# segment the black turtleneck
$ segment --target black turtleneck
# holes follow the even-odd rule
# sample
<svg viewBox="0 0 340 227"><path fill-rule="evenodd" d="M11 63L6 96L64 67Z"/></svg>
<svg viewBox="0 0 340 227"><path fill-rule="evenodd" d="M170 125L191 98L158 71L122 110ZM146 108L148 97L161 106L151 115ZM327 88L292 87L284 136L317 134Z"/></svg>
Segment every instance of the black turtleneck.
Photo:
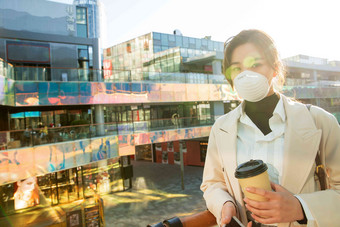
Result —
<svg viewBox="0 0 340 227"><path fill-rule="evenodd" d="M275 93L274 94L263 99L257 102L253 102L245 101L245 108L244 110L247 115L252 121L262 132L265 135L270 134L271 130L269 126L269 120L272 116L275 108L279 100L279 95Z"/></svg>

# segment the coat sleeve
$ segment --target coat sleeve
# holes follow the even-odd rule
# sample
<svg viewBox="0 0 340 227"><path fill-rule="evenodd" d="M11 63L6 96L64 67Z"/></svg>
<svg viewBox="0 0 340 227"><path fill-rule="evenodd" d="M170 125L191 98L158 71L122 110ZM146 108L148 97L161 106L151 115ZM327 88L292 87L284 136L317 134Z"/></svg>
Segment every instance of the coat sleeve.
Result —
<svg viewBox="0 0 340 227"><path fill-rule="evenodd" d="M235 204L234 200L227 191L226 183L224 178L225 174L220 156L218 153L218 151L215 139L214 130L214 126L210 133L205 164L203 174L202 184L201 185L201 189L204 193L203 195L207 205L208 210L213 214L216 218L217 223L220 224L221 220L221 214L222 208L225 202L231 201Z"/></svg>
<svg viewBox="0 0 340 227"><path fill-rule="evenodd" d="M328 173L329 189L312 193L302 194L299 195L306 203L313 216L317 226L332 226L339 225L340 221L340 217L339 213L340 207L340 127L335 117L329 113L317 107L313 107L311 110L313 117L318 128L322 129L322 136L319 149L320 149L321 157L324 157L324 164Z"/></svg>

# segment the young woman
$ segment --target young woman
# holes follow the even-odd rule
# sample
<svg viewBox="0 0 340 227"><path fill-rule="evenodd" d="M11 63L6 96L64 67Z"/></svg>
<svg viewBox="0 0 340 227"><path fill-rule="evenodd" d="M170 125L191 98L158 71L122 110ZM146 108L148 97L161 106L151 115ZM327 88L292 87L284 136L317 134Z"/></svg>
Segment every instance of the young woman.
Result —
<svg viewBox="0 0 340 227"><path fill-rule="evenodd" d="M208 209L216 218L217 223L221 226L230 222L232 216L236 216L245 224L249 226L291 226L307 224L307 226L335 226L340 225L340 171L340 127L334 116L320 108L313 106L309 110L304 104L291 100L280 93L278 89L283 80L283 68L276 48L271 38L263 32L258 30L244 30L234 37L225 45L223 69L228 80L236 90L239 96L244 100L237 108L218 119L213 126L210 135L201 188L204 194ZM244 197L234 173L238 165L251 159L262 159L267 165L273 191L267 191L256 188L246 188L248 192L265 196L268 200L264 202L254 201ZM326 169L329 176L327 180L329 190L320 191L320 186L315 176L315 159L318 151L323 165Z"/></svg>

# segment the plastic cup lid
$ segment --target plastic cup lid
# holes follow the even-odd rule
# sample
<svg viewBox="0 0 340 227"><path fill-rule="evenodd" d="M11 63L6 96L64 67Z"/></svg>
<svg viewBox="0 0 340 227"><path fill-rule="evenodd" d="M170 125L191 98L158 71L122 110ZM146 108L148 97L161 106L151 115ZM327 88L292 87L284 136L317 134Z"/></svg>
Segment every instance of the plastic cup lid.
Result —
<svg viewBox="0 0 340 227"><path fill-rule="evenodd" d="M255 176L260 174L264 172L268 169L267 165L261 160L250 160L250 161L240 164L236 169L235 173L235 177L239 179L241 179Z"/></svg>

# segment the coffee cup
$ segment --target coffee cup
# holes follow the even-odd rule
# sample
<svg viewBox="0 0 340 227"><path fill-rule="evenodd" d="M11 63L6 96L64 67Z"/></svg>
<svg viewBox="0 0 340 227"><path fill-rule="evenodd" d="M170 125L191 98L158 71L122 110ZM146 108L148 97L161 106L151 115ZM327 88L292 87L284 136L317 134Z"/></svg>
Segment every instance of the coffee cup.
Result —
<svg viewBox="0 0 340 227"><path fill-rule="evenodd" d="M242 190L245 196L246 197L252 200L259 201L264 201L268 200L265 197L255 194L249 192L245 190L245 188L250 187L261 188L270 191L272 190L271 187L269 178L267 170L268 168L266 164L261 160L251 160L249 161L241 164L237 167L235 172L235 176L238 180Z"/></svg>

